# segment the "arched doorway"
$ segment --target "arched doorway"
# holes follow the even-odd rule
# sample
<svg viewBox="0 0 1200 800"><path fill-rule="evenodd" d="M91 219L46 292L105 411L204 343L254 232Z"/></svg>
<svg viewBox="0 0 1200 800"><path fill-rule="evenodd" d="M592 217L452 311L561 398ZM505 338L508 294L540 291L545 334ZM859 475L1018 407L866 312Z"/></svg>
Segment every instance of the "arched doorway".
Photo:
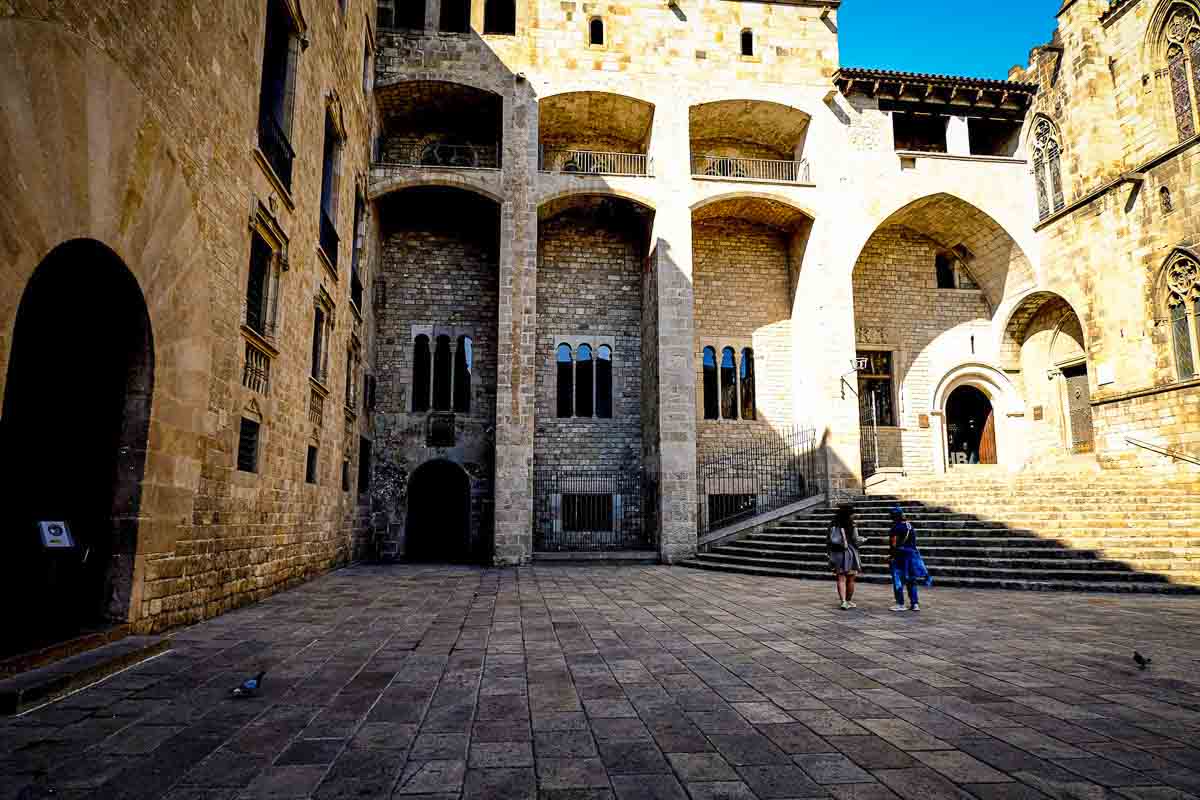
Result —
<svg viewBox="0 0 1200 800"><path fill-rule="evenodd" d="M947 462L951 468L967 464L997 464L994 412L990 398L981 390L971 385L963 385L953 390L947 400L945 416L946 420Z"/></svg>
<svg viewBox="0 0 1200 800"><path fill-rule="evenodd" d="M0 645L5 653L19 652L74 636L85 630L127 620L137 540L137 521L148 434L153 383L153 347L148 313L138 282L115 253L94 240L74 240L56 247L40 264L26 286L17 313L0 427L0 448L6 475L2 503L7 548L1 569L11 608L23 611L9 616L18 630ZM64 521L74 541L74 547L47 547L38 522Z"/></svg>
<svg viewBox="0 0 1200 800"><path fill-rule="evenodd" d="M408 511L406 533L406 555L409 560L463 562L470 558L470 510L471 506L470 479L463 468L449 461L435 460L421 465L413 474L408 486Z"/></svg>

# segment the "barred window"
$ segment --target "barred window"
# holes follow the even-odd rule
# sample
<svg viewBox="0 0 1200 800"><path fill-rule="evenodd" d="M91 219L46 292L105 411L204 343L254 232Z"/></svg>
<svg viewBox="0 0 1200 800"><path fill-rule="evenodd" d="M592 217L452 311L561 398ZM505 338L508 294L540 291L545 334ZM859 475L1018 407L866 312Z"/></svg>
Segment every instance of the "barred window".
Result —
<svg viewBox="0 0 1200 800"><path fill-rule="evenodd" d="M1039 219L1043 219L1063 209L1065 204L1061 174L1061 148L1057 129L1049 119L1041 117L1035 122L1032 142L1034 167L1033 171L1037 195Z"/></svg>

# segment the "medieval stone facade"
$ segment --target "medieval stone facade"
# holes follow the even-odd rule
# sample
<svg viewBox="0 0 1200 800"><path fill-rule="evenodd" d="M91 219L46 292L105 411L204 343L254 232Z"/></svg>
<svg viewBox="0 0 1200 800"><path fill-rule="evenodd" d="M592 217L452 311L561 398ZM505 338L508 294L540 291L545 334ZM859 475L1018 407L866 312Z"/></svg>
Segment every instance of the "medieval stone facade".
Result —
<svg viewBox="0 0 1200 800"><path fill-rule="evenodd" d="M641 545L669 563L692 553L713 493L751 499L761 487L705 479L710 460L811 428L820 456L805 484L827 492L854 491L871 472L939 473L976 460L1010 471L1047 465L1188 470L1200 451L1199 206L1200 11L1191 0L1067 0L1054 38L1002 81L843 68L838 61L838 0L581 3L543 0L280 0L166 3L154 16L110 4L0 3L0 186L0 377L4 460L22 478L4 485L13 524L35 542L12 566L17 597L78 571L83 613L55 612L65 628L116 619L150 631L210 616L357 557L375 554L525 564L539 551ZM91 560L59 564L35 544L37 521L67 520ZM80 296L130 324L105 326Z"/></svg>

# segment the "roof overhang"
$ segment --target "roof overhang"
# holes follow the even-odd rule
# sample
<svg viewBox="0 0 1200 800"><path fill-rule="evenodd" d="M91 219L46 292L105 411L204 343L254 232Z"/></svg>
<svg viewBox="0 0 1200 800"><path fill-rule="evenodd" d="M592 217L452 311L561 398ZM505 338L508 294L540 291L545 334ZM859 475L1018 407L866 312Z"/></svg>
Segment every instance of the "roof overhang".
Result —
<svg viewBox="0 0 1200 800"><path fill-rule="evenodd" d="M858 94L881 100L941 107L947 113L985 112L1021 116L1028 110L1038 89L1037 84L1009 81L857 68L841 68L834 74L834 81L840 91L847 96Z"/></svg>

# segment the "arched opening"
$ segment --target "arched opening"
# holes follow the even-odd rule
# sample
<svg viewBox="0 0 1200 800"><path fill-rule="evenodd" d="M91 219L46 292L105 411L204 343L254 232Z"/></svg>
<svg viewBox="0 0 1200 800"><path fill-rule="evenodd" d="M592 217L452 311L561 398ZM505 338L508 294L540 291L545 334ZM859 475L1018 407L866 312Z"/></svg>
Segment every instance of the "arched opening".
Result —
<svg viewBox="0 0 1200 800"><path fill-rule="evenodd" d="M539 169L544 172L604 175L648 175L648 153L654 113L654 105L636 98L605 92L582 91L562 93L539 101Z"/></svg>
<svg viewBox="0 0 1200 800"><path fill-rule="evenodd" d="M602 19L598 18L592 18L589 23L589 44L593 46L603 46L605 42L604 23Z"/></svg>
<svg viewBox="0 0 1200 800"><path fill-rule="evenodd" d="M470 479L461 466L444 460L433 460L422 465L413 473L408 486L408 511L406 531L406 555L410 561L466 562L470 556L470 515L471 504Z"/></svg>
<svg viewBox="0 0 1200 800"><path fill-rule="evenodd" d="M947 463L951 468L969 464L997 464L994 414L991 400L982 390L970 385L962 385L952 391L946 403L946 417Z"/></svg>
<svg viewBox="0 0 1200 800"><path fill-rule="evenodd" d="M383 129L379 135L377 162L400 166L420 166L441 169L498 169L501 165L502 116L503 100L500 95L469 85L439 80L413 80L381 85L374 92L383 120Z"/></svg>
<svg viewBox="0 0 1200 800"><path fill-rule="evenodd" d="M802 158L811 115L799 109L774 102L738 99L709 102L692 106L689 110L689 136L693 175L710 178L753 179L806 183L810 177L807 163ZM752 55L744 52L750 31L742 33L743 55Z"/></svg>
<svg viewBox="0 0 1200 800"><path fill-rule="evenodd" d="M741 33L741 56L750 57L754 55L753 32L749 29L744 29Z"/></svg>
<svg viewBox="0 0 1200 800"><path fill-rule="evenodd" d="M515 34L515 0L487 0L485 8L484 23L484 34L511 35Z"/></svg>
<svg viewBox="0 0 1200 800"><path fill-rule="evenodd" d="M43 260L26 286L17 314L0 428L0 447L7 477L0 507L4 508L7 546L2 570L10 612L8 631L0 643L0 656L69 638L91 628L124 621L128 618L153 388L153 345L147 308L137 281L115 253L96 241L76 240L61 244ZM66 522L74 547L47 547L38 522Z"/></svg>

